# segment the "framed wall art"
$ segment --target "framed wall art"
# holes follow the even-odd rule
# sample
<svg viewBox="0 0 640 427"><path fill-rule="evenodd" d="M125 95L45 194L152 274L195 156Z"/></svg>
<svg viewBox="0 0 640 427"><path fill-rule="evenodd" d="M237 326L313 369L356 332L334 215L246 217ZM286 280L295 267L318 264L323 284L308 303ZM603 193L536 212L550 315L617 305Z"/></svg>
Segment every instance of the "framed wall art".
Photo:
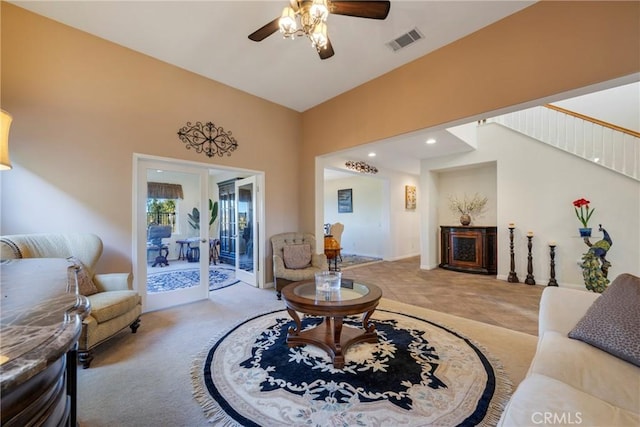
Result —
<svg viewBox="0 0 640 427"><path fill-rule="evenodd" d="M338 200L338 213L349 213L353 212L352 193L352 189L341 189L337 190Z"/></svg>
<svg viewBox="0 0 640 427"><path fill-rule="evenodd" d="M416 207L416 187L414 186L406 185L405 188L405 208L408 209L415 209Z"/></svg>

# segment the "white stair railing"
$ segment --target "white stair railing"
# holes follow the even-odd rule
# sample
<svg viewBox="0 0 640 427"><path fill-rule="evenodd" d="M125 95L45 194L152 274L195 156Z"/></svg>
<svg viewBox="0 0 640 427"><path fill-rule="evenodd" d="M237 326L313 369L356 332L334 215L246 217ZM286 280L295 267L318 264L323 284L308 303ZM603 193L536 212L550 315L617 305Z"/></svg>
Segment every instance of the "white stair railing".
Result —
<svg viewBox="0 0 640 427"><path fill-rule="evenodd" d="M640 134L632 131L550 105L545 105L507 114L492 118L486 121L497 123L555 147L573 154L634 179L640 181Z"/></svg>

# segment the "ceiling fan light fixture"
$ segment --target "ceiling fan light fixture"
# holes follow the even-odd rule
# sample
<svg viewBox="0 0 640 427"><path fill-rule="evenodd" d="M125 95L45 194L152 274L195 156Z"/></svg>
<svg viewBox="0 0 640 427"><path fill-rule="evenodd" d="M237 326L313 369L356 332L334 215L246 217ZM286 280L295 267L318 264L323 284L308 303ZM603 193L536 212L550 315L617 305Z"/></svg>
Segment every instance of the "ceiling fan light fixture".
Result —
<svg viewBox="0 0 640 427"><path fill-rule="evenodd" d="M326 0L314 0L310 2L291 1L291 5L284 7L281 16L278 21L278 28L285 38L289 38L293 39L299 36L307 36L315 49L319 52L327 47L328 43L327 28L325 22L328 16L329 12Z"/></svg>
<svg viewBox="0 0 640 427"><path fill-rule="evenodd" d="M328 16L329 12L327 5L326 0L314 0L309 10L309 13L314 20L318 20L324 22L326 21Z"/></svg>
<svg viewBox="0 0 640 427"><path fill-rule="evenodd" d="M330 14L342 15L354 17L383 20L387 18L390 8L390 0L289 0L289 5L283 8L281 15L259 28L247 37L254 42L259 42L278 31L286 38L294 39L298 37L304 37L310 40L322 61L332 57L335 53L331 42L328 37L326 22Z"/></svg>
<svg viewBox="0 0 640 427"><path fill-rule="evenodd" d="M315 26L311 35L310 36L313 46L318 51L325 48L328 42L327 31L327 27L324 22L320 22Z"/></svg>
<svg viewBox="0 0 640 427"><path fill-rule="evenodd" d="M280 32L286 37L294 38L294 35L297 30L296 14L292 7L286 6L283 10L280 18L278 22Z"/></svg>

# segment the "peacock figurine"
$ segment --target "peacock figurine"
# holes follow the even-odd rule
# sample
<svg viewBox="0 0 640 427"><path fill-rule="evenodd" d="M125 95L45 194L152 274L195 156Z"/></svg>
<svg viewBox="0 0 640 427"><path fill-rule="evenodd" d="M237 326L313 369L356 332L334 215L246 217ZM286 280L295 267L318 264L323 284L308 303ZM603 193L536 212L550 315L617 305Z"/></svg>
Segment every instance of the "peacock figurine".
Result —
<svg viewBox="0 0 640 427"><path fill-rule="evenodd" d="M598 230L603 233L603 238L592 245L588 238L583 239L589 247L588 253L583 254L582 261L583 276L585 281L586 288L591 291L601 293L604 291L610 282L607 277L608 271L611 264L606 258L606 255L613 243L611 238L607 231L599 224Z"/></svg>

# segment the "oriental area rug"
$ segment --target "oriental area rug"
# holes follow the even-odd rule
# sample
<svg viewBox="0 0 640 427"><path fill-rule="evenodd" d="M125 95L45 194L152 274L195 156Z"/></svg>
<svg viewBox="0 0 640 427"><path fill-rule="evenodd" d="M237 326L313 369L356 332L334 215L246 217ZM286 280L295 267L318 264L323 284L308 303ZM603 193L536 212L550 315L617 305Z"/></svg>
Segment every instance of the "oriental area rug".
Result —
<svg viewBox="0 0 640 427"><path fill-rule="evenodd" d="M207 419L215 425L234 426L472 426L495 425L511 392L511 385L499 363L469 339L446 327L415 316L378 309L371 318L378 335L378 344L361 343L348 348L343 369L335 369L326 351L309 344L291 348L286 345L287 329L295 325L285 310L262 314L242 322L214 339L196 358L192 367L192 379L195 398L204 409ZM307 315L303 320L303 329L316 326L323 318ZM344 327L359 327L361 317L349 317L344 320Z"/></svg>
<svg viewBox="0 0 640 427"><path fill-rule="evenodd" d="M352 254L341 254L341 258L338 262L338 267L341 269L345 269L350 267L373 263L382 261L382 258L372 257L360 255Z"/></svg>
<svg viewBox="0 0 640 427"><path fill-rule="evenodd" d="M147 292L153 293L165 292L199 285L200 275L199 268L187 268L189 269L172 270L150 273L147 276ZM223 266L209 266L209 290L212 291L239 283L235 276L235 268Z"/></svg>

